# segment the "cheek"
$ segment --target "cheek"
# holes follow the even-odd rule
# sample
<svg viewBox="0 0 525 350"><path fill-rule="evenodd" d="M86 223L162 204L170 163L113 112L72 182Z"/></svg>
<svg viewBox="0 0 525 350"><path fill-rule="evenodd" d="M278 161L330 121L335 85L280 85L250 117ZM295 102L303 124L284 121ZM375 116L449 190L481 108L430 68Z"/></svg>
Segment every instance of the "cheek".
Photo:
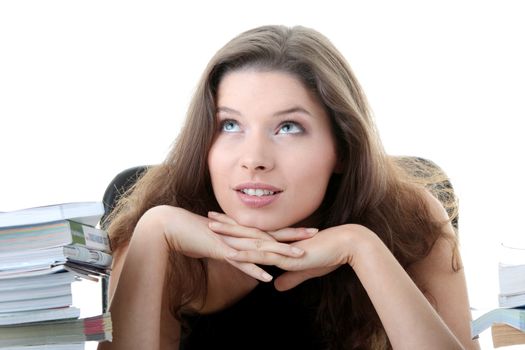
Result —
<svg viewBox="0 0 525 350"><path fill-rule="evenodd" d="M221 196L217 191L222 187L222 177L220 174L224 172L221 168L222 163L218 157L218 154L214 148L212 148L209 153L208 160L207 160L210 177L213 192L216 199L219 200Z"/></svg>
<svg viewBox="0 0 525 350"><path fill-rule="evenodd" d="M211 179L212 183L213 184L221 180L222 177L221 174L224 173L225 163L226 157L224 156L225 152L220 150L220 147L215 145L210 149L207 161Z"/></svg>
<svg viewBox="0 0 525 350"><path fill-rule="evenodd" d="M230 179L232 175L232 168L235 163L235 157L232 153L232 149L229 145L225 145L217 141L211 148L209 152L207 161L213 193L220 207L225 211L231 203Z"/></svg>
<svg viewBox="0 0 525 350"><path fill-rule="evenodd" d="M301 159L297 159L291 165L290 163L289 171L295 175L293 179L290 178L290 181L295 183L297 186L298 195L302 193L301 197L310 202L309 206L316 206L320 205L324 197L328 183L334 171L336 163L335 154L330 152L323 152L317 156L313 153Z"/></svg>
<svg viewBox="0 0 525 350"><path fill-rule="evenodd" d="M305 205L314 210L318 208L321 204L324 198L326 191L327 185L331 175L331 173L320 172L316 172L310 177L304 181L302 186L302 191L304 191L303 200L306 202Z"/></svg>
<svg viewBox="0 0 525 350"><path fill-rule="evenodd" d="M302 177L313 183L319 184L327 181L335 170L336 164L337 162L335 150L332 148L324 145L320 145L315 148L305 149L300 156L288 157L293 160L289 167L293 168L298 177Z"/></svg>

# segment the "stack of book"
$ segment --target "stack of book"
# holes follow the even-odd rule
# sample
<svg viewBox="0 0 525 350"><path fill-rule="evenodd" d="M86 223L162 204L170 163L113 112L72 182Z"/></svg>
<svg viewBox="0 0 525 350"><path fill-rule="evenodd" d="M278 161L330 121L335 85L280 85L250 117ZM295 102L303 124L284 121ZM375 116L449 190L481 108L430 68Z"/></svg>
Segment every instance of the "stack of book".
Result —
<svg viewBox="0 0 525 350"><path fill-rule="evenodd" d="M499 289L498 299L499 307L485 313L473 321L471 329L473 336L477 336L486 329L491 328L493 347L499 347L512 345L525 344L525 247L518 245L503 244L501 248L502 256L498 267Z"/></svg>
<svg viewBox="0 0 525 350"><path fill-rule="evenodd" d="M80 319L80 309L73 306L72 283L84 279L98 281L98 279L109 274L112 259L107 233L96 226L104 213L103 205L99 202L79 202L32 208L9 212L0 213L0 349L48 349L84 349L84 341L100 341L111 340L111 321L108 313Z"/></svg>
<svg viewBox="0 0 525 350"><path fill-rule="evenodd" d="M501 259L498 267L499 287L499 307L517 307L525 305L525 247L506 245L502 245L502 249L505 257Z"/></svg>

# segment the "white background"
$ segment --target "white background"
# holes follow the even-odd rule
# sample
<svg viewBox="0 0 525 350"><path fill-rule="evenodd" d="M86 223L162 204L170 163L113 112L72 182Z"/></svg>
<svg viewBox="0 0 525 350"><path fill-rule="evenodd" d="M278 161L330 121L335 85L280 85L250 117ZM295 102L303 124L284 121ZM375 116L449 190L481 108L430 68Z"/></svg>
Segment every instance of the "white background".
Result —
<svg viewBox="0 0 525 350"><path fill-rule="evenodd" d="M205 65L217 49L241 31L263 24L305 25L323 32L346 56L367 94L387 151L392 154L421 156L434 160L448 173L460 198L460 238L472 307L483 309L497 306L497 268L499 243L504 240L515 240L524 235L523 136L525 65L525 8L521 1L314 1L223 1L180 2L84 1L1 1L0 9L0 211L52 203L101 199L107 184L121 170L138 164L153 164L161 161L178 133L191 95ZM82 301L91 303L86 313L95 312L96 300L87 295ZM483 349L491 349L488 331L482 334Z"/></svg>

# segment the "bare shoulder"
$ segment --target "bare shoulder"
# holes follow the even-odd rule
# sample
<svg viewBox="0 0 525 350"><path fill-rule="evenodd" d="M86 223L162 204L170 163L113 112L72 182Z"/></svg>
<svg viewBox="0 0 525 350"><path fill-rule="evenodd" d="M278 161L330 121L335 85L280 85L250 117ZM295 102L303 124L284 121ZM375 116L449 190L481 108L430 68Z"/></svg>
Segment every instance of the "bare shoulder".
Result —
<svg viewBox="0 0 525 350"><path fill-rule="evenodd" d="M125 261L129 248L129 244L125 244L114 250L112 254L112 268L109 280L109 288L108 293L110 301L114 293Z"/></svg>
<svg viewBox="0 0 525 350"><path fill-rule="evenodd" d="M413 279L447 325L468 349L479 349L479 344L470 338L470 323L471 317L466 282L459 249L458 239L445 209L439 200L426 190L421 191L430 212L436 221L443 222L443 235L436 241L428 255L420 261L412 265L408 270Z"/></svg>
<svg viewBox="0 0 525 350"><path fill-rule="evenodd" d="M410 270L414 277L422 282L429 279L437 272L446 273L453 273L456 269L453 267L461 262L459 260L458 243L456 234L450 222L448 214L440 201L431 193L427 189L422 189L420 193L428 209L434 220L441 223L442 236L437 239L430 252L426 257L412 266Z"/></svg>

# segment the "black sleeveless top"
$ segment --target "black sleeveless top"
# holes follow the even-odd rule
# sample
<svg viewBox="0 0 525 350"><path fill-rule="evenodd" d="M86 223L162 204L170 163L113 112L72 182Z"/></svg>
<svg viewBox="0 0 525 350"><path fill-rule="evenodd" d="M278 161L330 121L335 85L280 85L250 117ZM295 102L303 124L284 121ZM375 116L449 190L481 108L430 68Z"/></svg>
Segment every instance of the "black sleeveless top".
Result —
<svg viewBox="0 0 525 350"><path fill-rule="evenodd" d="M232 306L224 310L209 315L184 315L183 319L188 323L190 330L182 333L181 350L212 349L288 349L309 349L314 350L324 349L322 338L318 329L315 325L315 318L319 300L318 295L319 283L314 279L305 282L291 290L283 292L277 291L272 283L260 283L242 299ZM277 269L265 267L267 271L275 277L283 272Z"/></svg>

